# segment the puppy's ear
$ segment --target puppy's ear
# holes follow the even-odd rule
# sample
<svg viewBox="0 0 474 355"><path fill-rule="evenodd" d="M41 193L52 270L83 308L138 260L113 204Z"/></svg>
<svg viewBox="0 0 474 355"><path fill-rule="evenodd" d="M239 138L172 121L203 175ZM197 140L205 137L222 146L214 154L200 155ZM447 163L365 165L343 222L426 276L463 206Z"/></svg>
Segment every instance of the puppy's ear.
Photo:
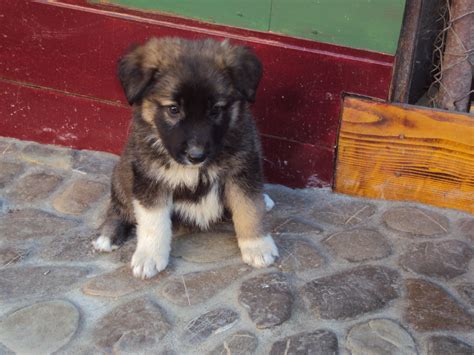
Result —
<svg viewBox="0 0 474 355"><path fill-rule="evenodd" d="M227 56L227 65L233 82L237 90L247 102L254 102L258 86L262 76L263 68L259 59L250 47L240 46L231 47L230 53Z"/></svg>
<svg viewBox="0 0 474 355"><path fill-rule="evenodd" d="M150 88L154 81L156 70L149 67L145 67L144 62L144 47L137 47L119 60L118 69L118 76L125 93L127 100L130 105L141 101L148 88Z"/></svg>

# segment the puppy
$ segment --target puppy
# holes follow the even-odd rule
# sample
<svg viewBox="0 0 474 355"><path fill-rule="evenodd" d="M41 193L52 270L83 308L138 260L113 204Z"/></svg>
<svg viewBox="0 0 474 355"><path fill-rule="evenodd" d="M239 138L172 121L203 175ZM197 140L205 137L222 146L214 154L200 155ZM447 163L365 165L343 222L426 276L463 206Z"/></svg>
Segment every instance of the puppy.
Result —
<svg viewBox="0 0 474 355"><path fill-rule="evenodd" d="M172 234L172 221L193 225L205 230L213 223L220 220L225 209L231 213L238 243L244 262L255 267L265 267L273 263L279 253L272 238L263 231L262 220L265 210L262 189L261 149L258 132L248 105L253 102L262 73L262 66L256 55L247 47L231 45L226 41L203 40L193 41L176 38L152 38L123 57L119 62L118 75L128 101L133 108L133 119L127 144L113 174L110 206L99 237L93 244L98 251L108 252L115 249L126 240L132 229L136 228L137 246L131 261L134 276L149 279L168 266Z"/></svg>

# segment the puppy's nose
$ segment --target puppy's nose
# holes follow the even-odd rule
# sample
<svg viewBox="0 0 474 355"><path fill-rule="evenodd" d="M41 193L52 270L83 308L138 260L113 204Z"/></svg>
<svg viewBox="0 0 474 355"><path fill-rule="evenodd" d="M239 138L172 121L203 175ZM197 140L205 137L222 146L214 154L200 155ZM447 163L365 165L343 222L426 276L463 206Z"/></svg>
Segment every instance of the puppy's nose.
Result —
<svg viewBox="0 0 474 355"><path fill-rule="evenodd" d="M187 157L190 162L194 164L198 164L202 162L206 159L206 154L203 147L195 146L193 146L187 149Z"/></svg>

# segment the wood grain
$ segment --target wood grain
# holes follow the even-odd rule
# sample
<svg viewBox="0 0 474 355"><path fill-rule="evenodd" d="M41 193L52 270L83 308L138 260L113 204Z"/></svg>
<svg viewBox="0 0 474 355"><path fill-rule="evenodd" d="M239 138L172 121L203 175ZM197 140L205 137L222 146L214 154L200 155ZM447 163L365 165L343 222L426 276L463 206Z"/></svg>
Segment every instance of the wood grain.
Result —
<svg viewBox="0 0 474 355"><path fill-rule="evenodd" d="M342 193L381 199L417 201L443 207L459 209L474 213L474 116L467 114L460 114L405 105L395 105L351 97L345 97L343 109L342 120L338 144L338 153L336 167L335 190Z"/></svg>

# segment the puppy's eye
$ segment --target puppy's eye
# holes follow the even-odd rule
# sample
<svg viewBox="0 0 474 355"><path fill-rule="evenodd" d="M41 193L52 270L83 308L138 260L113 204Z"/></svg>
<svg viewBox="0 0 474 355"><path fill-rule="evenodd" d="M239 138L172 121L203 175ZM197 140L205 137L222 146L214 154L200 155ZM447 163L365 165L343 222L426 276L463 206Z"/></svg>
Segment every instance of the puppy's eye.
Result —
<svg viewBox="0 0 474 355"><path fill-rule="evenodd" d="M171 117L176 117L180 114L180 110L178 106L174 105L170 105L172 106L168 106L168 112Z"/></svg>
<svg viewBox="0 0 474 355"><path fill-rule="evenodd" d="M222 112L223 108L222 106L215 105L211 108L210 113L212 116L216 116Z"/></svg>

